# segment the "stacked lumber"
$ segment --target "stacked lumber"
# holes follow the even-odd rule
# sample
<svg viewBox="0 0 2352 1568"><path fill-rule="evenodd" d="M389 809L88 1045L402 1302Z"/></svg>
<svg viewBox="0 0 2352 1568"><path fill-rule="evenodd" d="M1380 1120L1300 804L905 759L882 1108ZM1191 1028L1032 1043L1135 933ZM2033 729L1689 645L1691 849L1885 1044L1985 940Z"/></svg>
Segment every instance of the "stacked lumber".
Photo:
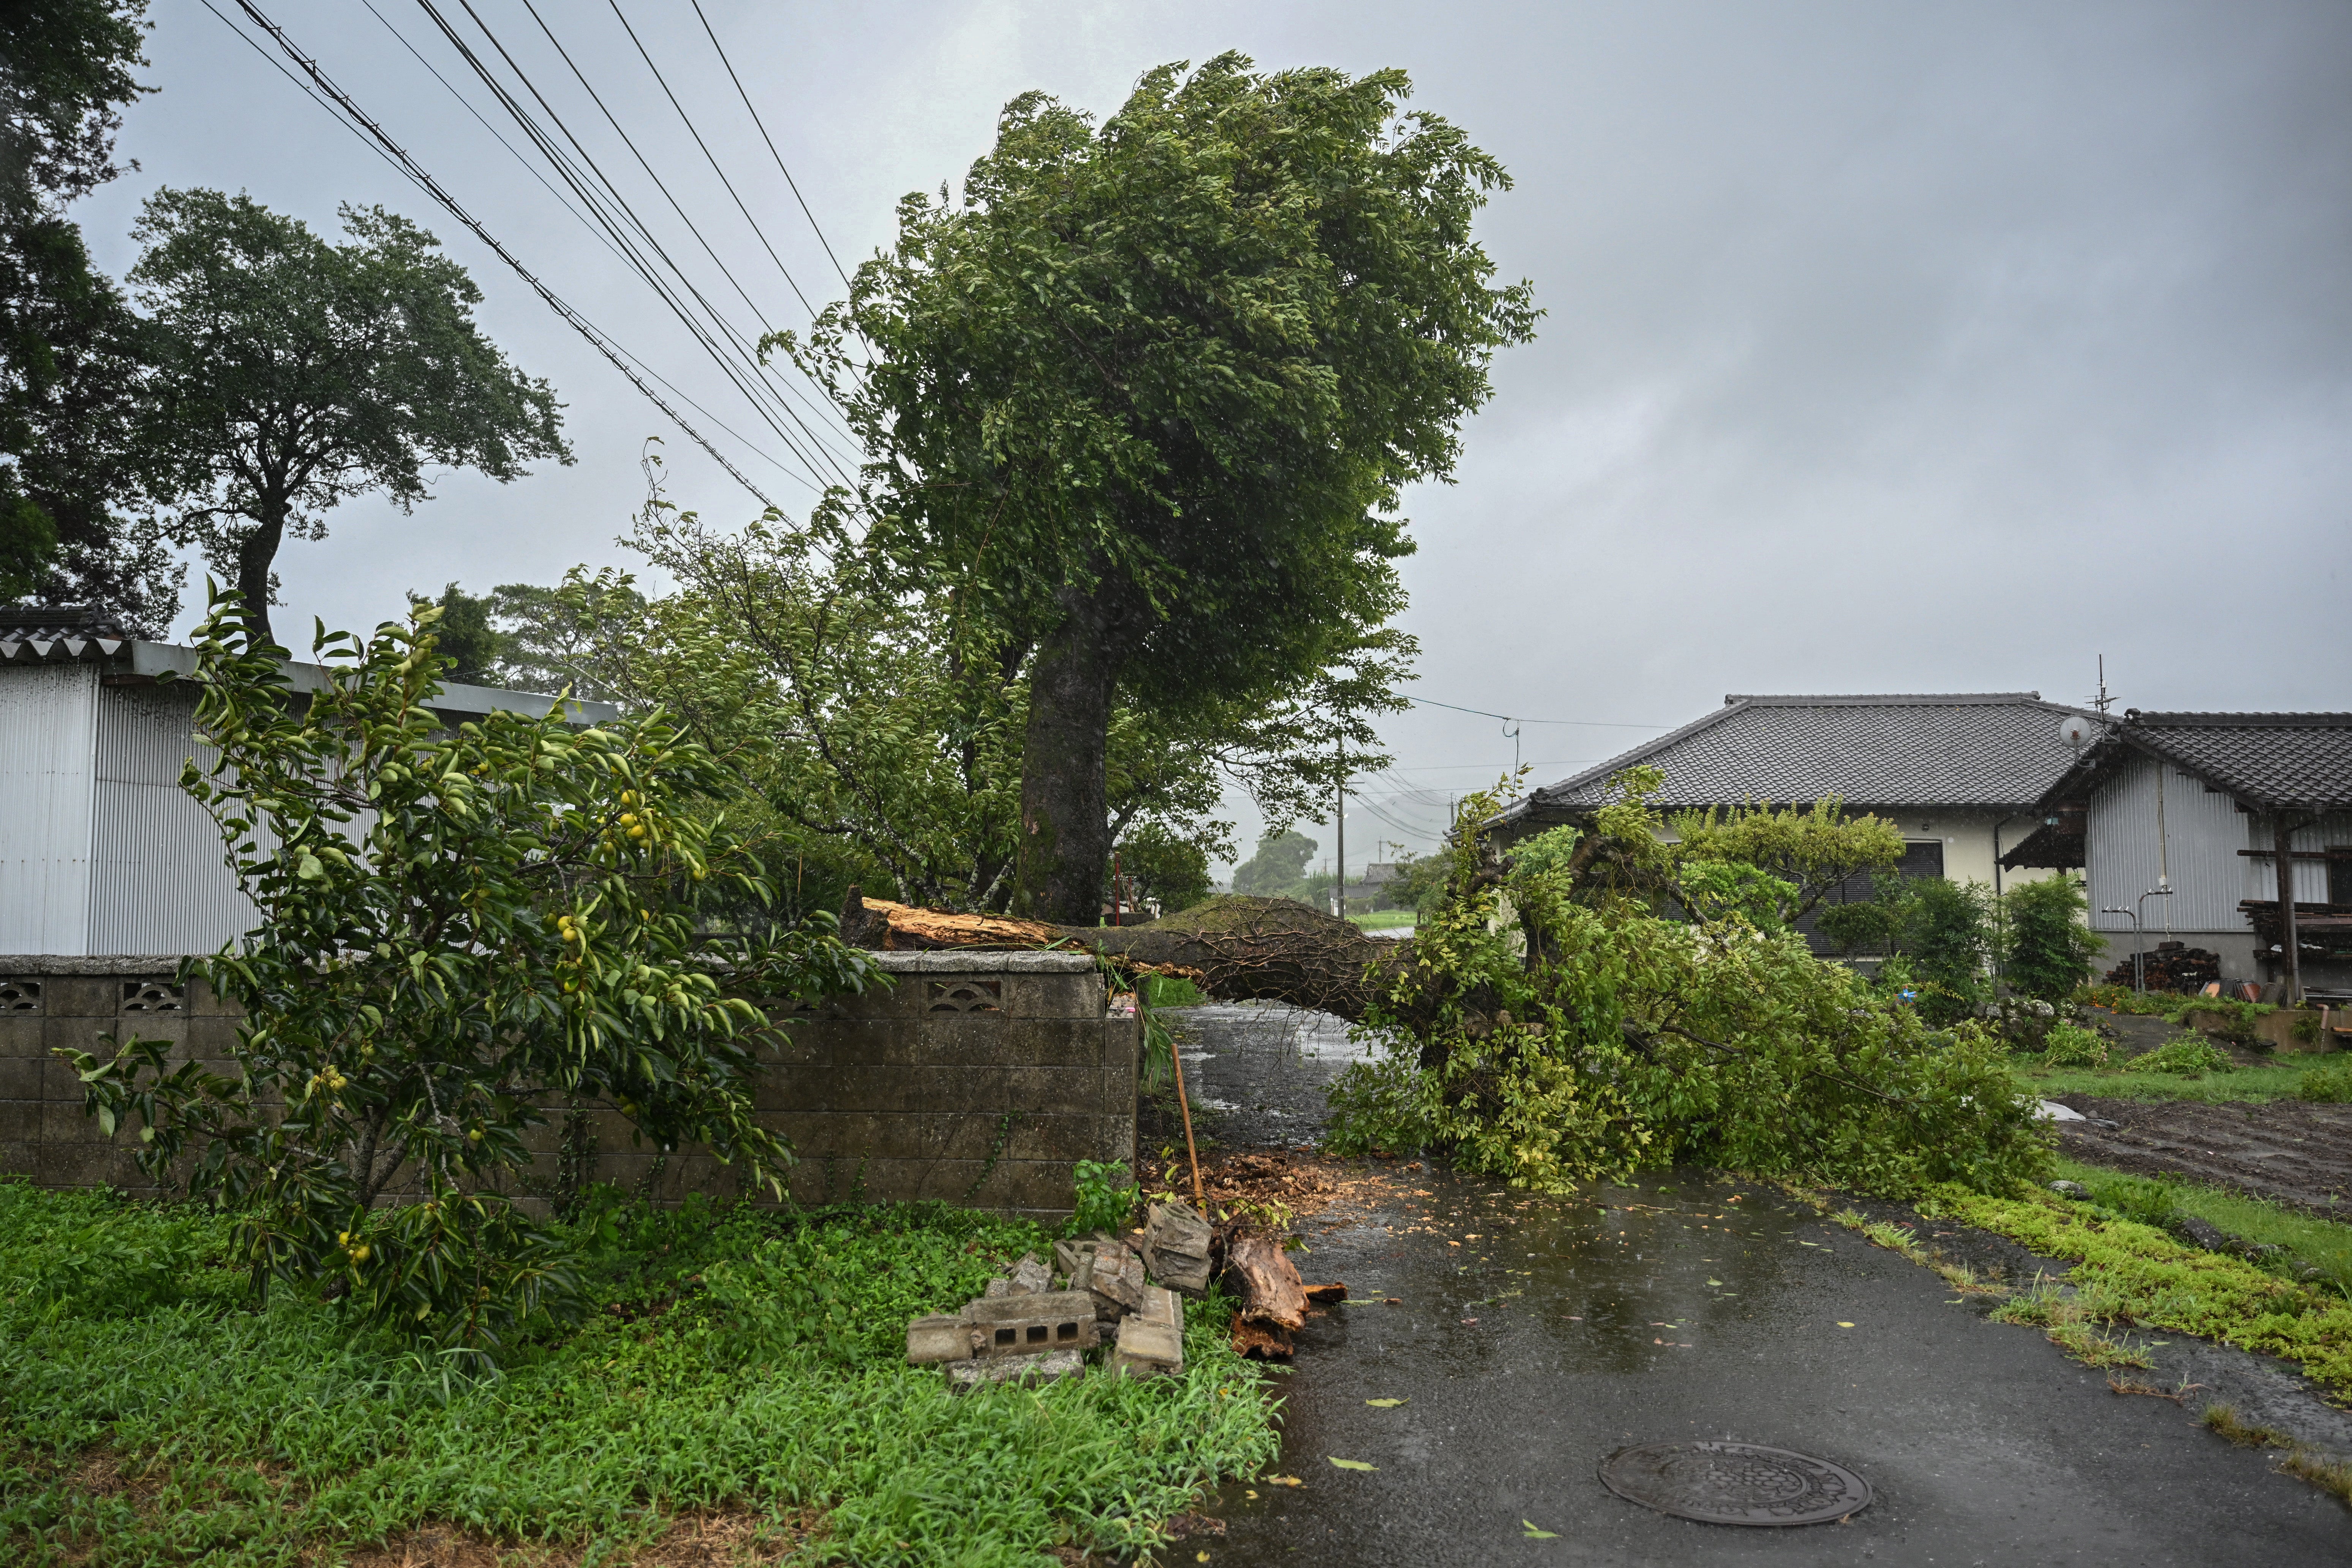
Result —
<svg viewBox="0 0 2352 1568"><path fill-rule="evenodd" d="M2161 942L2145 954L2145 984L2147 990L2194 994L2220 979L2220 960L2218 954L2175 941ZM2135 958L2127 956L2105 975L2108 984L2128 987L2136 984Z"/></svg>

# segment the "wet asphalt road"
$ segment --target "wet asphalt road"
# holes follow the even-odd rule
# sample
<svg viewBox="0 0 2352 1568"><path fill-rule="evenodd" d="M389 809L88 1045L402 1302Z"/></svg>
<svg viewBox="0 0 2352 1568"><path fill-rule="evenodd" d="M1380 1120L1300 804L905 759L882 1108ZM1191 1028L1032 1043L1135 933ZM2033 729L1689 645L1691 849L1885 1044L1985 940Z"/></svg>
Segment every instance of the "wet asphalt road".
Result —
<svg viewBox="0 0 2352 1568"><path fill-rule="evenodd" d="M1219 1563L1882 1563L2310 1564L2352 1563L2352 1511L2252 1450L2234 1448L2195 1425L2207 1392L2190 1391L2185 1404L2111 1393L2105 1374L2066 1359L2034 1329L1990 1323L1959 1304L1943 1280L1767 1189L1684 1172L1640 1186L1538 1199L1429 1169L1396 1171L1397 1198L1308 1220L1305 1275L1348 1281L1351 1301L1309 1321L1288 1379L1280 1471L1302 1485L1230 1484L1214 1508L1227 1536L1181 1543ZM1791 1449L1844 1465L1871 1481L1876 1500L1846 1523L1770 1530L1699 1524L1654 1513L1609 1494L1596 1472L1609 1452L1635 1442L1727 1438ZM1268 1009L1213 1007L1186 1021L1188 1083L1229 1144L1307 1142L1321 1109L1320 1087L1354 1052L1332 1024ZM2257 1358L2189 1343L2157 1345L2150 1380L2272 1394L2294 1380Z"/></svg>

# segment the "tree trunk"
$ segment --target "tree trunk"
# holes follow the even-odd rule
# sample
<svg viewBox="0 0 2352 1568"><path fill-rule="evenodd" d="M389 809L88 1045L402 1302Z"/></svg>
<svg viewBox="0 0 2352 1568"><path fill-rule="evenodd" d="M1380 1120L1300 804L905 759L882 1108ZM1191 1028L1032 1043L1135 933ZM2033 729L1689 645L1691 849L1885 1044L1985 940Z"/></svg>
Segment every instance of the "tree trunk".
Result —
<svg viewBox="0 0 2352 1568"><path fill-rule="evenodd" d="M1042 948L1056 941L1125 959L1133 968L1184 973L1210 994L1227 1000L1273 999L1359 1021L1412 962L1412 942L1369 938L1351 924L1293 900L1227 896L1145 924L1118 927L945 913L863 899L854 889L842 918L842 937L854 944L880 949Z"/></svg>
<svg viewBox="0 0 2352 1568"><path fill-rule="evenodd" d="M1092 928L1098 919L1109 847L1106 751L1118 655L1107 591L1087 594L1073 589L1063 592L1064 621L1041 644L1030 674L1029 712L1024 742L1019 858L1011 910L1017 916Z"/></svg>
<svg viewBox="0 0 2352 1568"><path fill-rule="evenodd" d="M1294 1332L1304 1324L1308 1302L1301 1279L1278 1239L1253 1232L1235 1237L1227 1247L1225 1279L1229 1289L1236 1289L1241 1296L1240 1318Z"/></svg>
<svg viewBox="0 0 2352 1568"><path fill-rule="evenodd" d="M266 515L236 547L237 587L252 630L258 642L276 642L269 619L273 559L281 542L288 508L264 504Z"/></svg>

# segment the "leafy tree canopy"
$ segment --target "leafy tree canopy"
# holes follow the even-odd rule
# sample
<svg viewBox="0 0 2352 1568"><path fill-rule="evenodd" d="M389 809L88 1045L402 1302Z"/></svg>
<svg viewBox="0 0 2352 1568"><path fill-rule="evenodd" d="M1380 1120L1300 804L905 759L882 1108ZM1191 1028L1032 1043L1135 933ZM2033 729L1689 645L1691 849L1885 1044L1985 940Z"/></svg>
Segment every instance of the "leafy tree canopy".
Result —
<svg viewBox="0 0 2352 1568"><path fill-rule="evenodd" d="M1287 828L1263 837L1251 858L1236 867L1233 879L1233 890L1238 894L1259 896L1281 896L1305 879L1307 868L1318 847L1317 841Z"/></svg>
<svg viewBox="0 0 2352 1568"><path fill-rule="evenodd" d="M0 7L0 603L19 598L103 604L136 630L159 635L176 610L179 575L158 529L115 510L133 501L144 476L130 427L146 367L140 325L117 287L91 266L79 229L62 215L66 205L123 171L113 156L121 108L144 91L131 75L142 64L144 0L47 0Z"/></svg>
<svg viewBox="0 0 2352 1568"><path fill-rule="evenodd" d="M156 366L139 437L173 504L170 522L174 538L201 544L215 568L234 581L257 631L268 637L276 553L285 537L323 538L326 510L356 494L379 489L404 510L427 498L427 467L469 467L505 482L523 474L532 459L571 460L552 389L514 369L472 319L481 292L424 228L379 207L341 209L349 241L338 246L245 196L196 189L161 191L148 201L134 233L145 248L130 276L153 329Z"/></svg>
<svg viewBox="0 0 2352 1568"><path fill-rule="evenodd" d="M1293 704L1301 752L1349 768L1412 647L1386 624L1404 602L1394 563L1412 548L1397 508L1403 485L1452 471L1461 420L1487 399L1493 352L1531 337L1536 315L1526 283L1499 287L1469 227L1505 171L1444 119L1407 110L1404 75L1313 69L1263 74L1232 53L1189 72L1177 64L1149 71L1118 113L1101 124L1039 92L1014 99L961 194L902 201L898 245L860 269L848 301L823 317L809 345L785 345L835 384L868 454L857 494L837 493L819 521L864 542L896 585L947 593L971 643L1028 680L1014 907L1048 919L1091 918L1112 838L1105 757L1114 709L1123 700L1191 731L1197 714L1250 715Z"/></svg>

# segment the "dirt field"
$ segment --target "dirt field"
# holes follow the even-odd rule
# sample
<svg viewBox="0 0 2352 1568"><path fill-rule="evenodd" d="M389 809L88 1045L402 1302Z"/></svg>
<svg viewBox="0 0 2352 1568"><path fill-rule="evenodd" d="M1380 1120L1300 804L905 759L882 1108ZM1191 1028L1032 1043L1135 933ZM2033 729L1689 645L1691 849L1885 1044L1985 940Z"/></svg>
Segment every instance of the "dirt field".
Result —
<svg viewBox="0 0 2352 1568"><path fill-rule="evenodd" d="M2238 1189L2326 1217L2344 1219L2352 1208L2352 1106L2311 1104L2284 1099L2259 1105L2180 1101L2147 1102L2073 1094L2053 1098L2085 1115L2118 1124L2111 1129L2086 1122L2061 1123L2061 1151L2072 1159L2142 1174L2177 1176L2209 1184Z"/></svg>

